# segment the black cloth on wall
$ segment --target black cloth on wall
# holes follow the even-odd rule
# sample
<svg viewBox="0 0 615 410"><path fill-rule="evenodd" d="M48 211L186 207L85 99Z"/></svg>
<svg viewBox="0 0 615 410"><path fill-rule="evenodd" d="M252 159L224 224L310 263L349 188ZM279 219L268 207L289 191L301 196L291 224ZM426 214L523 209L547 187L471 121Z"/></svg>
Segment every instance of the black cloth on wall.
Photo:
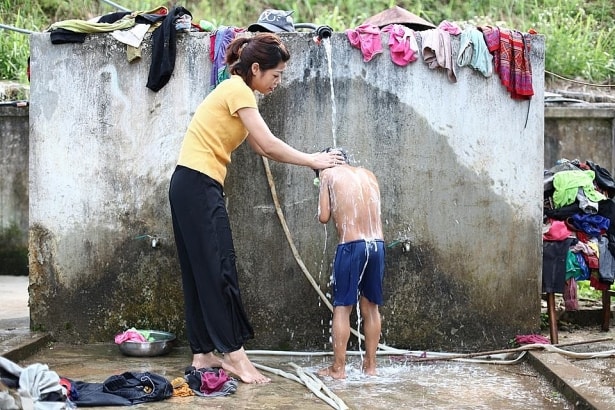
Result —
<svg viewBox="0 0 615 410"><path fill-rule="evenodd" d="M165 18L162 23L154 32L152 36L152 58L146 87L156 92L163 88L169 81L174 70L176 55L176 37L175 20L180 16L187 14L192 17L191 13L183 7L178 6L173 8Z"/></svg>

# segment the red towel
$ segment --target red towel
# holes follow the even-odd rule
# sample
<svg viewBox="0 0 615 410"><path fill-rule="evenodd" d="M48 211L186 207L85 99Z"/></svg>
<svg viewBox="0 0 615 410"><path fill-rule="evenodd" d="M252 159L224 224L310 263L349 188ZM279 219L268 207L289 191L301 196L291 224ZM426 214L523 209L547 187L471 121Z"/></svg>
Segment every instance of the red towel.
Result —
<svg viewBox="0 0 615 410"><path fill-rule="evenodd" d="M531 334L529 335L517 335L515 338L515 342L520 345L527 344L550 344L550 340L547 338L541 335L535 334Z"/></svg>

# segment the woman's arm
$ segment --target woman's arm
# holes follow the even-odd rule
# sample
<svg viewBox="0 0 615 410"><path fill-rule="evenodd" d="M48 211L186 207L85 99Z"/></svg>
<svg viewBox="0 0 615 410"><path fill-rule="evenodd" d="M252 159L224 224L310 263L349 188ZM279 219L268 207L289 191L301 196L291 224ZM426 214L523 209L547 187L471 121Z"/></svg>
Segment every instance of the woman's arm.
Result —
<svg viewBox="0 0 615 410"><path fill-rule="evenodd" d="M249 133L247 139L252 149L258 154L274 160L280 162L309 167L313 169L324 169L344 162L341 154L334 152L327 153L323 152L311 154L305 153L294 148L278 138L274 136L257 109L253 108L243 108L237 111L239 116Z"/></svg>

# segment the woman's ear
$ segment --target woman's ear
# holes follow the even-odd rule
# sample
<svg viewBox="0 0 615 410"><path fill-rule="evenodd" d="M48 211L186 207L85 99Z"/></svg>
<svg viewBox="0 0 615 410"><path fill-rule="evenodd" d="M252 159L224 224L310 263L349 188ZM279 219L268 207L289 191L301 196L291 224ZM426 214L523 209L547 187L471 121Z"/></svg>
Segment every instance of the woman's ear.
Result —
<svg viewBox="0 0 615 410"><path fill-rule="evenodd" d="M259 64L256 62L254 62L251 66L251 70L253 75L256 75L260 68Z"/></svg>

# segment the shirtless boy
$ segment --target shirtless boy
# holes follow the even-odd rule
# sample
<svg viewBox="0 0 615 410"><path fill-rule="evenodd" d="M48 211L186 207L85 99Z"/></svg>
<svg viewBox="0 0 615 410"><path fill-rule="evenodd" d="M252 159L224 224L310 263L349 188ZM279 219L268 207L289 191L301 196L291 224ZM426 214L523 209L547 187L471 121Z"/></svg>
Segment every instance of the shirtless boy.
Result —
<svg viewBox="0 0 615 410"><path fill-rule="evenodd" d="M346 160L345 164L315 172L320 180L318 216L321 223L325 224L332 218L337 229L338 239L333 271L333 314L332 337L334 360L330 366L319 371L319 375L341 379L346 378L345 366L347 346L350 334L350 316L354 305L358 302L365 338L365 355L361 371L368 375L376 375L376 353L381 331L381 319L378 306L382 304L382 286L385 250L381 220L380 191L376 176L366 168L350 166L345 151L337 148L329 149L341 152Z"/></svg>

